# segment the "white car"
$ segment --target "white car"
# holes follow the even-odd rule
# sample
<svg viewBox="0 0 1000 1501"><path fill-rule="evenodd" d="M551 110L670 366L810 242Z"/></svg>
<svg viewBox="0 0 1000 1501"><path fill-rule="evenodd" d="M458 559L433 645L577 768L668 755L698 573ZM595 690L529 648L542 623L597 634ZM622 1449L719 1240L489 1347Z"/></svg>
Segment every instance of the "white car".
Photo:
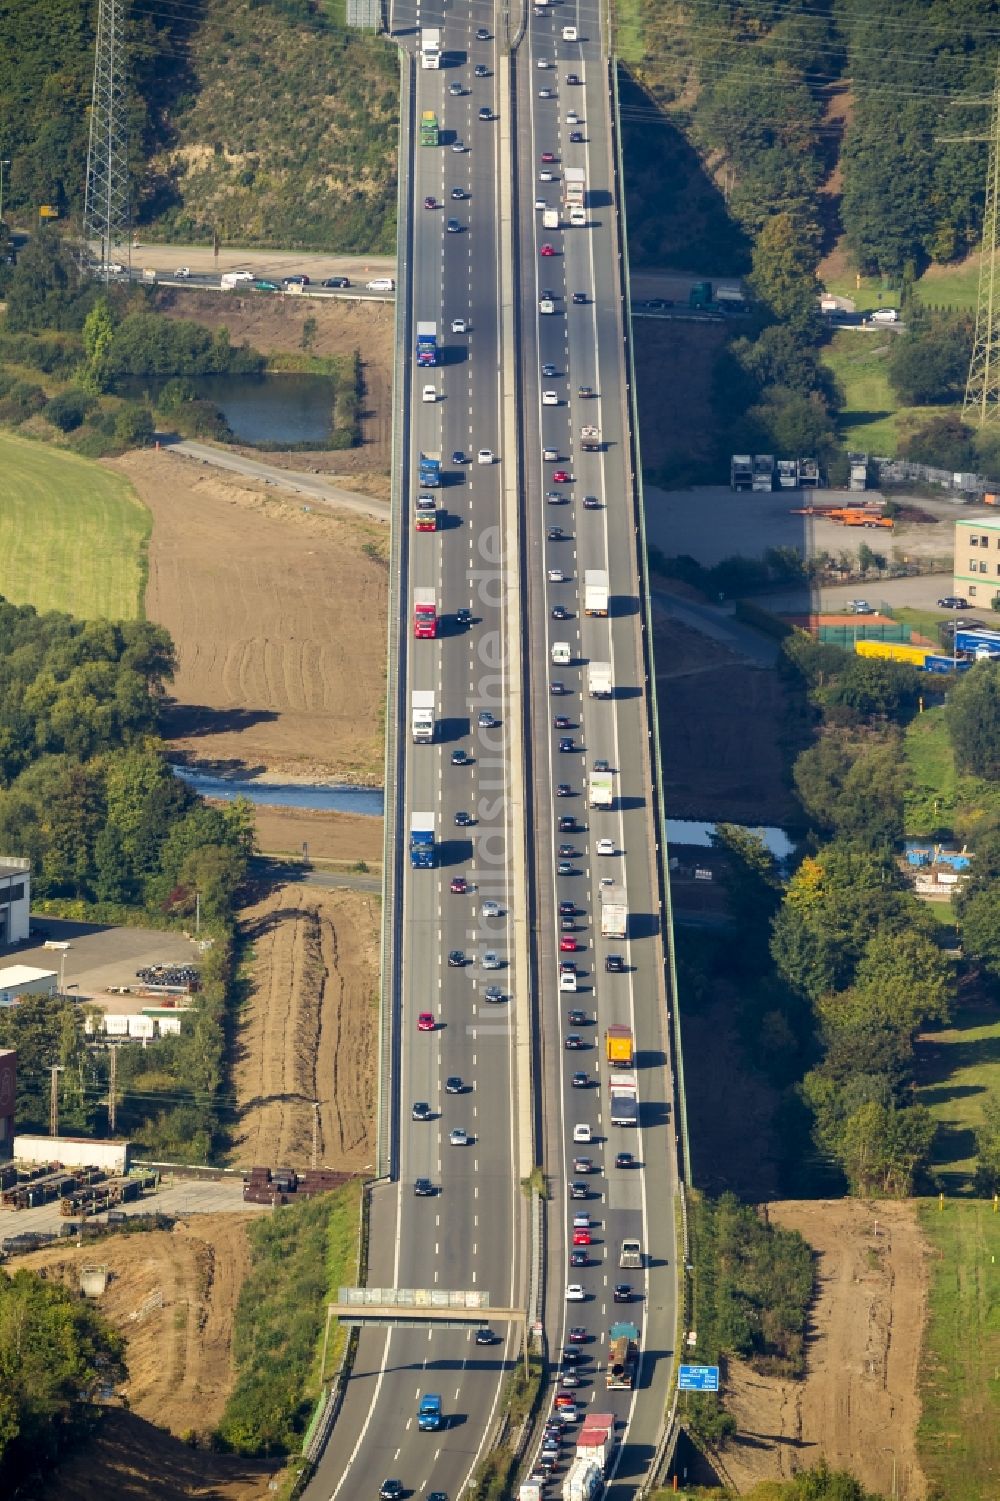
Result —
<svg viewBox="0 0 1000 1501"><path fill-rule="evenodd" d="M579 124L579 118L578 114L575 110L571 110L567 113L566 122L568 125L575 126Z"/></svg>
<svg viewBox="0 0 1000 1501"><path fill-rule="evenodd" d="M255 273L248 270L241 270L230 273L235 281L242 282L249 282L255 280Z"/></svg>
<svg viewBox="0 0 1000 1501"><path fill-rule="evenodd" d="M176 269L173 274L176 279L188 279L191 275L190 267L183 266Z"/></svg>
<svg viewBox="0 0 1000 1501"><path fill-rule="evenodd" d="M539 302L539 313L547 315L555 314L555 306L553 300L549 298L542 298Z"/></svg>
<svg viewBox="0 0 1000 1501"><path fill-rule="evenodd" d="M456 1128L451 1130L449 1137L449 1142L451 1146L465 1146L469 1145L469 1137L467 1132L461 1128Z"/></svg>
<svg viewBox="0 0 1000 1501"><path fill-rule="evenodd" d="M547 578L549 582L556 583L566 582L566 576L563 570L556 568L550 568L547 572Z"/></svg>
<svg viewBox="0 0 1000 1501"><path fill-rule="evenodd" d="M566 1301L580 1302L585 1300L586 1295L583 1288L580 1284L568 1284L566 1288Z"/></svg>
<svg viewBox="0 0 1000 1501"><path fill-rule="evenodd" d="M428 385L423 386L422 395L422 401L425 403L435 403L438 399L438 394L436 388L432 385Z"/></svg>
<svg viewBox="0 0 1000 1501"><path fill-rule="evenodd" d="M592 1142L593 1138L592 1130L589 1124L581 1123L576 1123L573 1128L573 1142L579 1144L588 1144Z"/></svg>
<svg viewBox="0 0 1000 1501"><path fill-rule="evenodd" d="M501 907L496 901L490 900L484 900L481 905L481 914L483 917L496 918L501 916Z"/></svg>
<svg viewBox="0 0 1000 1501"><path fill-rule="evenodd" d="M613 856L615 853L615 847L613 839L609 838L599 838L596 842L596 852L598 856Z"/></svg>
<svg viewBox="0 0 1000 1501"><path fill-rule="evenodd" d="M463 153L467 150L464 143L461 139L457 139L451 143L451 151L458 153Z"/></svg>
<svg viewBox="0 0 1000 1501"><path fill-rule="evenodd" d="M540 58L537 61L537 69L551 69L553 65L550 59Z"/></svg>
<svg viewBox="0 0 1000 1501"><path fill-rule="evenodd" d="M481 465L492 465L494 462L494 454L492 450L488 448L479 448L477 455L477 463Z"/></svg>
<svg viewBox="0 0 1000 1501"><path fill-rule="evenodd" d="M454 318L451 323L451 332L454 334L465 334L467 331L467 321L463 318Z"/></svg>
<svg viewBox="0 0 1000 1501"><path fill-rule="evenodd" d="M550 390L543 390L542 395L542 405L555 406L559 404L559 400L557 392Z"/></svg>
<svg viewBox="0 0 1000 1501"><path fill-rule="evenodd" d="M554 179L554 176L550 168L542 168L539 172L539 182L551 183Z"/></svg>
<svg viewBox="0 0 1000 1501"><path fill-rule="evenodd" d="M549 205L545 199L540 198L536 198L534 205L535 211L543 211L547 209Z"/></svg>
<svg viewBox="0 0 1000 1501"><path fill-rule="evenodd" d="M567 25L562 28L562 37L564 41L575 42L578 40L578 30L576 26L571 25Z"/></svg>
<svg viewBox="0 0 1000 1501"><path fill-rule="evenodd" d="M577 976L575 972L571 971L564 971L559 974L559 988L560 992L565 992L576 993L577 989Z"/></svg>
<svg viewBox="0 0 1000 1501"><path fill-rule="evenodd" d="M483 953L482 962L482 968L485 970L497 970L501 968L501 961L495 951L487 951Z"/></svg>

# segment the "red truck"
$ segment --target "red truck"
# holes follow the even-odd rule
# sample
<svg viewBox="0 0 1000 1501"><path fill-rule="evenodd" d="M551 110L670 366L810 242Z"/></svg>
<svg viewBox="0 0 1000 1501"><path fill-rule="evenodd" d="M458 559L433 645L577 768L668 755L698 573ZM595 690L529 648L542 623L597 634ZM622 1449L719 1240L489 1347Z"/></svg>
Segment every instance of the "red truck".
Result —
<svg viewBox="0 0 1000 1501"><path fill-rule="evenodd" d="M414 634L417 639L434 639L437 634L437 620L435 591L431 588L414 588Z"/></svg>

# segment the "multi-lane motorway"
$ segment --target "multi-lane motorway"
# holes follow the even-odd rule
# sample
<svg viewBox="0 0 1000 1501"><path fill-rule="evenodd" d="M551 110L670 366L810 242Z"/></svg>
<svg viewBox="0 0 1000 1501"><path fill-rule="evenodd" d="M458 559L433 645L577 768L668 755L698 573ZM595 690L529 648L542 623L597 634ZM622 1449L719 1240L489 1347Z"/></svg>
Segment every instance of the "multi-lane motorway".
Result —
<svg viewBox="0 0 1000 1501"><path fill-rule="evenodd" d="M413 146L399 272L405 415L397 526L401 533L398 713L416 690L433 690L438 731L433 744L413 744L403 722L396 817L399 981L392 1034L392 1181L374 1193L369 1285L488 1291L494 1307L523 1304L524 1122L532 1108L517 1047L532 1042L541 1103L539 1152L552 1196L547 1207L545 1336L556 1388L571 1326L578 1332L579 1408L615 1412L623 1440L612 1494L629 1495L646 1473L662 1420L674 1340L674 1166L655 829L651 809L634 521L628 462L618 235L613 210L610 114L597 0L535 9L512 59L514 101L507 90L489 3L398 0L392 22L402 44L416 49L420 27L442 27L443 67L414 70L409 126L433 109L442 127L438 147ZM310 1497L373 1497L386 1477L398 1477L409 1494L459 1496L492 1431L515 1342L500 1328L494 1346L477 1345L472 1330L364 1330L338 1421L309 1490ZM611 1127L601 1040L609 1023L628 1024L636 1035L641 1127ZM637 1391L606 1390L603 1372L608 1325L624 1317L640 1326L644 1361ZM413 531L419 455L442 454L444 526L432 534ZM586 226L543 228L543 206L559 206L565 166L584 167L589 195ZM627 886L629 938L613 944L598 936L601 878ZM439 851L432 869L411 869L405 847L414 813L433 812ZM609 615L583 615L583 573L592 568L609 573ZM612 767L614 798L610 810L589 810L585 788L596 758ZM434 320L444 355L436 368L414 367L415 324ZM413 637L414 591L433 590L440 621L433 641ZM517 654L508 651L513 599L525 673L527 732L522 743L510 707L520 699ZM417 1401L427 1391L442 1395L447 1424L437 1434L417 1431ZM584 1265L570 1266L571 1218L583 1209L593 1222ZM610 661L615 695L593 700L586 693L586 663ZM518 960L512 922L531 907L531 972ZM578 1154L592 1159L587 1201L568 1198ZM627 1236L642 1241L644 1267L620 1272L619 1247ZM559 964L577 964L577 992L559 991ZM554 641L570 643L570 665L549 666ZM581 449L582 424L600 428L600 449ZM514 268L504 264L504 225L512 215ZM634 1301L615 1305L613 1287L629 1282ZM515 855L526 834L531 880ZM574 1127L587 1125L592 1142L573 1145ZM520 772L527 771L525 814L520 817ZM539 312L542 290L552 293L553 313ZM584 1089L570 1082L582 1068L594 1081ZM582 1287L583 1301L566 1301L568 1283ZM635 1165L615 1168L618 1152L630 1151ZM568 1032L582 1035L583 1049L566 1049ZM558 906L574 905L572 935ZM608 955L622 958L621 972L605 970Z"/></svg>

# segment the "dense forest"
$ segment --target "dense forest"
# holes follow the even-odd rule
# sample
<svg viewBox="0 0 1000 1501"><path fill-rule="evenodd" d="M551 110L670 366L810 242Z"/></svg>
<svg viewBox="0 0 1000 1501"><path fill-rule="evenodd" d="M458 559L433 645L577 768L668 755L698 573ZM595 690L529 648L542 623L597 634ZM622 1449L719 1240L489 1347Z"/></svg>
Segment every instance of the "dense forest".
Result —
<svg viewBox="0 0 1000 1501"><path fill-rule="evenodd" d="M196 4L127 7L128 79L133 215L137 226L155 224L167 239L313 246L351 251L392 251L395 241L398 66L392 45L346 26L344 0L202 0ZM0 53L0 141L10 164L4 180L4 204L14 222L33 225L41 204L50 204L78 224L83 207L97 0L2 0L4 46Z"/></svg>
<svg viewBox="0 0 1000 1501"><path fill-rule="evenodd" d="M123 1053L119 1071L122 1093L119 1126L156 1153L204 1162L218 1143L233 900L246 871L253 826L243 805L212 809L172 774L156 739L160 702L175 665L172 645L162 629L144 622L82 622L0 602L0 849L31 859L35 914L53 911L182 927L193 915L197 898L210 947L199 961L203 984L181 1035ZM71 1001L36 999L0 1015L0 1045L19 1049L19 1105L24 1130L46 1128L49 1069L59 1063L63 1128L84 1133L107 1129L107 1056L86 1048L83 1008Z"/></svg>

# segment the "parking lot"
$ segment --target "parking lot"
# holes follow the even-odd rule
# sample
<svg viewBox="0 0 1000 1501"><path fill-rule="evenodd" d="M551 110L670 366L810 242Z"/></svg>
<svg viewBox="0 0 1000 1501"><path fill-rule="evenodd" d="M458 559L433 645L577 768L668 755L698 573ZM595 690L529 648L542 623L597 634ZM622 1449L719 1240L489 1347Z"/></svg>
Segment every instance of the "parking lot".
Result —
<svg viewBox="0 0 1000 1501"><path fill-rule="evenodd" d="M940 498L912 502L931 519L923 522L898 522L893 530L848 528L824 517L795 514L795 510L809 503L842 505L874 498L877 492L849 496L846 492L785 490L768 493L734 492L727 486L708 486L680 491L664 491L648 484L645 489L648 542L668 556L687 554L708 567L735 555L759 559L768 548L793 548L806 557L827 553L836 558L841 552L855 553L862 542L875 552L900 561L940 558L950 568L954 544L953 521L996 513L983 507L960 505ZM950 585L937 593L952 593Z"/></svg>
<svg viewBox="0 0 1000 1501"><path fill-rule="evenodd" d="M7 950L0 955L0 964L30 966L62 973L62 984L69 993L121 1014L138 1012L149 1002L136 995L108 994L109 987L137 987L136 970L158 964L198 964L198 944L179 933L139 928L102 926L32 915L32 927L43 930L44 940L69 943L64 964L61 950L44 948L44 941L33 946Z"/></svg>

